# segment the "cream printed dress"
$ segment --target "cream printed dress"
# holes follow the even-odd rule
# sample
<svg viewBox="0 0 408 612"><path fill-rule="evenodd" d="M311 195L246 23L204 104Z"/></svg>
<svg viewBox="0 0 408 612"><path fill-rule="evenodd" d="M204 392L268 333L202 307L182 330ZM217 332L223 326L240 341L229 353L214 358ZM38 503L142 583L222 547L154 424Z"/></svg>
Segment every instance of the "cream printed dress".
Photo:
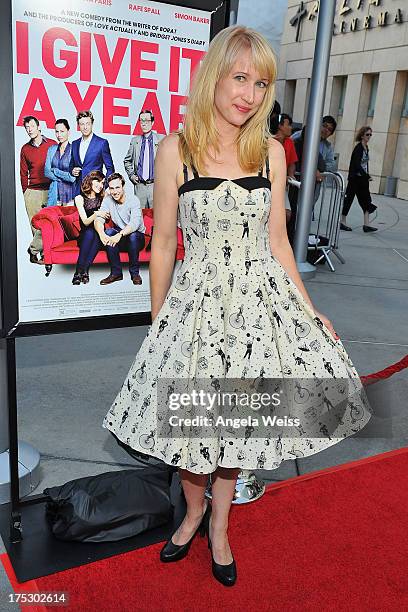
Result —
<svg viewBox="0 0 408 612"><path fill-rule="evenodd" d="M120 391L103 421L103 426L135 450L195 473L211 473L219 466L247 469L276 469L283 460L312 455L358 432L366 425L372 413L358 374L340 340L335 340L270 251L268 221L271 203L271 182L263 173L234 180L201 176L193 169L194 177L189 179L184 166L185 183L179 188L179 219L185 245L185 256L159 312L148 331ZM201 379L209 381L214 390L230 380L251 381L278 380L295 383L288 407L289 416L300 419L300 424L288 433L248 426L236 431L227 427L206 437L193 427L182 428L182 435L163 434L167 407L159 400L158 389L161 380L169 381L169 392L177 382L185 381L188 386ZM341 413L335 412L334 407L341 404Z"/></svg>

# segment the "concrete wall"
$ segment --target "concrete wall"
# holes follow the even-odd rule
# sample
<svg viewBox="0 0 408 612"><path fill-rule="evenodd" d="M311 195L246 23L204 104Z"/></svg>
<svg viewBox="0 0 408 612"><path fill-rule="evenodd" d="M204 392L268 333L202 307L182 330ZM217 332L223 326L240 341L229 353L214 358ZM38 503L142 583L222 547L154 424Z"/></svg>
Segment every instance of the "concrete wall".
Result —
<svg viewBox="0 0 408 612"><path fill-rule="evenodd" d="M373 193L383 193L387 176L398 176L397 196L408 200L408 118L401 117L408 78L408 0L342 0L336 2L336 13L328 80L326 84L325 112L333 115L338 121L338 128L333 139L336 151L339 155L339 170L347 171L356 131L363 125L371 125L373 132L370 148L370 170L374 180L371 184ZM294 120L303 122L306 115L307 89L312 70L317 22L316 2L312 0L303 3L307 12L301 22L299 41L295 40L297 28L290 25L290 20L296 13L301 3L297 0L288 0L288 9L285 21L280 52L277 90L281 96L280 101L284 110L293 114ZM373 116L368 116L368 112L372 82L378 74L378 86ZM347 76L347 85L343 113L339 114L340 85L342 76ZM364 21L369 16L371 20L371 29L364 29ZM386 25L377 25L386 12ZM350 31L353 19L357 19L355 31ZM395 23L395 16L402 19L403 23ZM342 7L351 9L339 15ZM294 81L296 90L293 96Z"/></svg>

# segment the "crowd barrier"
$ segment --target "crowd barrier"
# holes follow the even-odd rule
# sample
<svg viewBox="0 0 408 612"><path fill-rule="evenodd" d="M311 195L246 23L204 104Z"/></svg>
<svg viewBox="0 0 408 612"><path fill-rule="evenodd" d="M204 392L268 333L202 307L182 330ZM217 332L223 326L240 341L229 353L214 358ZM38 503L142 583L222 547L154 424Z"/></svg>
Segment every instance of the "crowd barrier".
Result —
<svg viewBox="0 0 408 612"><path fill-rule="evenodd" d="M323 181L316 184L315 197L315 201L309 234L308 246L308 250L320 252L320 254L313 262L318 265L324 258L333 273L335 269L330 254L335 255L341 263L345 263L345 260L339 251L338 241L339 243L340 223L345 191L345 184L342 175L338 173L325 172L321 174ZM300 181L288 179L288 183L292 186L299 189L301 185Z"/></svg>

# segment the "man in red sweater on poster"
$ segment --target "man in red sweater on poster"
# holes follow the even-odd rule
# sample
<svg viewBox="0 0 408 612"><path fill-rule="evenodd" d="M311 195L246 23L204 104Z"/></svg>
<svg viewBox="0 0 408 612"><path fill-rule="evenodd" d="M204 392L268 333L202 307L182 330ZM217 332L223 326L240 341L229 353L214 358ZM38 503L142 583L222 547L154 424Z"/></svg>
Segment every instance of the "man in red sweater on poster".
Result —
<svg viewBox="0 0 408 612"><path fill-rule="evenodd" d="M50 181L44 174L44 169L48 148L57 142L42 135L39 125L39 120L33 116L28 116L23 119L23 124L30 139L21 149L20 158L20 176L27 214L30 222L33 235L33 239L29 246L28 251L31 263L43 263L42 254L43 247L41 231L33 227L31 223L33 216L41 210L41 208L47 205L48 192Z"/></svg>

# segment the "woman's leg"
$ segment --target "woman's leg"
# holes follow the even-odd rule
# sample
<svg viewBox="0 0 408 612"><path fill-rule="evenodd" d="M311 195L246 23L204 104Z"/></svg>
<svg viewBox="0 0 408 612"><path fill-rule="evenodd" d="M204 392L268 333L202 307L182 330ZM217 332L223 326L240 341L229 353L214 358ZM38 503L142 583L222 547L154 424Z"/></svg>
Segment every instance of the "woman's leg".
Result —
<svg viewBox="0 0 408 612"><path fill-rule="evenodd" d="M77 264L77 272L87 272L102 244L97 233L93 227L88 227L83 230L83 232L81 240L80 251Z"/></svg>
<svg viewBox="0 0 408 612"><path fill-rule="evenodd" d="M212 512L210 522L210 538L212 545L212 553L215 562L224 565L232 563L233 559L228 540L227 529L228 531L228 518L233 498L238 474L241 470L238 468L228 468L218 467L215 472L211 475L212 485Z"/></svg>
<svg viewBox="0 0 408 612"><path fill-rule="evenodd" d="M364 224L365 226L369 225L369 219L370 209L374 209L370 211L373 212L376 207L372 204L372 200L369 188L369 181L365 177L361 177L358 182L356 192L357 198L364 215Z"/></svg>
<svg viewBox="0 0 408 612"><path fill-rule="evenodd" d="M95 230L91 227L86 227L81 230L80 243L80 247L79 254L77 262L77 272L84 272L86 269L89 251L92 246L94 239Z"/></svg>
<svg viewBox="0 0 408 612"><path fill-rule="evenodd" d="M342 212L341 222L346 225L346 218L349 211L353 202L354 198L356 194L355 187L355 183L354 179L349 179L346 190L344 200Z"/></svg>
<svg viewBox="0 0 408 612"><path fill-rule="evenodd" d="M187 510L186 515L183 521L171 538L173 543L180 546L187 543L191 538L197 529L202 519L206 508L205 497L205 492L208 479L208 475L195 474L184 469L179 469L179 473L187 505Z"/></svg>

